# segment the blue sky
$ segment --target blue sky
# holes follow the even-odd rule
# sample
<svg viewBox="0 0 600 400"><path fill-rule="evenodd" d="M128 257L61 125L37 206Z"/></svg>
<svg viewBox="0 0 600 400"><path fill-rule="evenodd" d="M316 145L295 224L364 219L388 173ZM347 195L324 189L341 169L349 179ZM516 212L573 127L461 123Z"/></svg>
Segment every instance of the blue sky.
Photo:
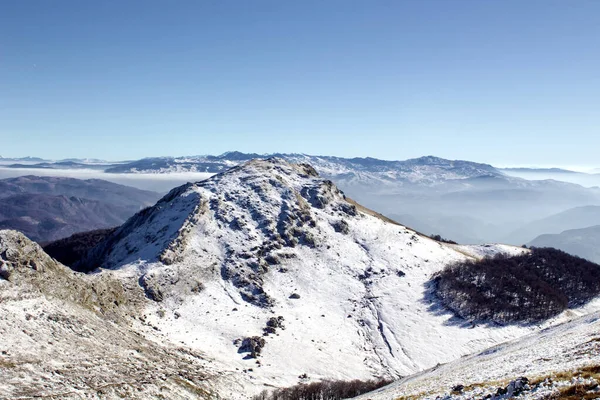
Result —
<svg viewBox="0 0 600 400"><path fill-rule="evenodd" d="M1 156L86 157L126 159L163 155L215 154L230 150L264 153L285 152L403 159L427 154L507 165L599 165L600 128L600 1L459 0L363 1L343 0L303 1L200 1L109 1L21 0L0 2L0 152Z"/></svg>

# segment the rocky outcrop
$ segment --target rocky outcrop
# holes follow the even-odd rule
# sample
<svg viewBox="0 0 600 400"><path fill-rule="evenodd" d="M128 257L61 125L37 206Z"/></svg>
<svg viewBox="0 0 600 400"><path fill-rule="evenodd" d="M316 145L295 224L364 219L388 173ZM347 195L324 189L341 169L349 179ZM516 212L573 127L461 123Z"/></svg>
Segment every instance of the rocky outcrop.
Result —
<svg viewBox="0 0 600 400"><path fill-rule="evenodd" d="M90 398L117 399L183 398L214 399L219 398L205 380L211 376L201 353L146 338L138 319L143 318L142 307L145 300L140 287L106 274L86 275L74 272L51 258L39 246L16 231L0 231L0 359L0 395L3 399L36 397L70 399Z"/></svg>

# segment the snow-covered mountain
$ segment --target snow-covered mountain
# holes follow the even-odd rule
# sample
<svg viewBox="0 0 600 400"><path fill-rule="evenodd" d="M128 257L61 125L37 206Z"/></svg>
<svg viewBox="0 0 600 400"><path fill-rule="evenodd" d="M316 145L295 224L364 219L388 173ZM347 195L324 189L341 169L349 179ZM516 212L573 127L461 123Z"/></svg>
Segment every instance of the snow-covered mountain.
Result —
<svg viewBox="0 0 600 400"><path fill-rule="evenodd" d="M245 373L240 380L249 392L263 385L288 386L298 382L298 377L347 379L383 376L403 376L532 331L537 327L509 326L465 326L453 322L452 315L439 310L432 310L425 284L433 274L451 262L501 252L517 253L525 250L508 246L455 246L436 242L354 203L330 182L319 177L313 167L286 163L282 158L252 161L205 181L176 188L153 207L131 219L98 247L88 262L110 269L123 279L139 280L151 301L145 311L146 319L167 340L185 344Z"/></svg>
<svg viewBox="0 0 600 400"><path fill-rule="evenodd" d="M349 175L347 179L375 179L379 181L404 181L418 183L434 183L442 180L471 178L485 176L502 176L501 172L489 165L465 161L455 161L429 156L401 161L389 161L372 158L345 158L329 156L314 156L302 154L270 154L264 155L235 152L228 152L218 156L166 157L148 158L124 164L108 169L108 173L160 173L183 172L202 172L217 173L226 170L232 166L254 159L265 159L273 157L277 157L293 163L310 163L322 176L339 176Z"/></svg>

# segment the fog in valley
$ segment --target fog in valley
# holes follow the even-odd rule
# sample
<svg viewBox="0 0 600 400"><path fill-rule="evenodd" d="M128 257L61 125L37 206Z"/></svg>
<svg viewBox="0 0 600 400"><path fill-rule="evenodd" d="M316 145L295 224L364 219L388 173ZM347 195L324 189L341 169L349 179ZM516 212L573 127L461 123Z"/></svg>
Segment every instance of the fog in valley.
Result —
<svg viewBox="0 0 600 400"><path fill-rule="evenodd" d="M157 174L109 174L97 169L36 169L24 168L20 169L10 168L0 168L0 179L31 175L40 176L48 176L69 177L79 179L101 179L115 183L134 187L139 189L155 191L161 193L166 193L173 188L189 182L195 182L203 180L213 175L213 174L195 172L185 173Z"/></svg>
<svg viewBox="0 0 600 400"><path fill-rule="evenodd" d="M558 172L547 171L542 170L536 171L529 170L529 171L504 170L503 172L510 176L518 177L529 180L544 180L548 179L573 183L586 187L600 187L600 172L596 171L592 171L588 173L572 171Z"/></svg>

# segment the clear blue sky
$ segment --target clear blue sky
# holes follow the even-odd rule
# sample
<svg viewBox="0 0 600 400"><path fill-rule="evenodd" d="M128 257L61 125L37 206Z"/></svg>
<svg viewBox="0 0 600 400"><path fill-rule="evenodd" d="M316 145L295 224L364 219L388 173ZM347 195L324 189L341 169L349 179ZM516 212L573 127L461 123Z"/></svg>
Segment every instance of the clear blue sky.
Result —
<svg viewBox="0 0 600 400"><path fill-rule="evenodd" d="M215 154L230 150L265 153L275 151L401 159L428 154L502 164L600 165L600 0L514 0L430 1L276 0L110 1L20 0L0 2L0 156L84 157L127 159L161 155Z"/></svg>

